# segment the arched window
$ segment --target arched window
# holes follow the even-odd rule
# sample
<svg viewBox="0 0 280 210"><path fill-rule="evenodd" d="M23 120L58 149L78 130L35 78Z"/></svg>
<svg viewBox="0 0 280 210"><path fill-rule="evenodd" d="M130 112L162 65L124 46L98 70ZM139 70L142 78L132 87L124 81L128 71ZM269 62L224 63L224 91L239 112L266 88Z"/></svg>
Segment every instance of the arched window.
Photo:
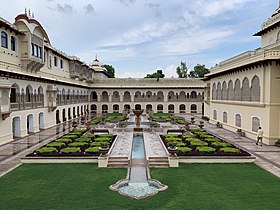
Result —
<svg viewBox="0 0 280 210"><path fill-rule="evenodd" d="M131 101L131 97L130 92L126 91L125 93L124 91L123 101L126 102L130 102Z"/></svg>
<svg viewBox="0 0 280 210"><path fill-rule="evenodd" d="M108 105L104 104L102 106L102 113L107 113L108 111Z"/></svg>
<svg viewBox="0 0 280 210"><path fill-rule="evenodd" d="M227 100L227 91L226 82L224 81L222 85L222 95L221 99L223 100Z"/></svg>
<svg viewBox="0 0 280 210"><path fill-rule="evenodd" d="M249 80L246 76L243 80L242 85L242 89L241 93L242 97L242 101L250 101L250 96L251 96L249 84Z"/></svg>
<svg viewBox="0 0 280 210"><path fill-rule="evenodd" d="M184 104L180 104L179 109L180 114L181 113L185 113L186 111L186 105Z"/></svg>
<svg viewBox="0 0 280 210"><path fill-rule="evenodd" d="M195 104L191 104L191 113L197 113L197 105Z"/></svg>
<svg viewBox="0 0 280 210"><path fill-rule="evenodd" d="M175 96L173 91L169 91L171 92L168 92L168 101L175 101Z"/></svg>
<svg viewBox="0 0 280 210"><path fill-rule="evenodd" d="M168 107L168 113L174 113L174 105L173 104L169 104Z"/></svg>
<svg viewBox="0 0 280 210"><path fill-rule="evenodd" d="M257 117L253 117L252 120L252 131L257 132L259 127L260 127L260 118Z"/></svg>
<svg viewBox="0 0 280 210"><path fill-rule="evenodd" d="M10 103L18 103L19 101L20 90L18 85L17 84L13 84L11 87L10 99Z"/></svg>
<svg viewBox="0 0 280 210"><path fill-rule="evenodd" d="M11 49L12 51L16 51L16 40L14 36L11 36Z"/></svg>
<svg viewBox="0 0 280 210"><path fill-rule="evenodd" d="M113 112L119 112L119 105L118 104L114 104L113 107Z"/></svg>
<svg viewBox="0 0 280 210"><path fill-rule="evenodd" d="M112 101L115 102L119 102L120 101L120 97L119 92L115 91L114 90L113 95Z"/></svg>
<svg viewBox="0 0 280 210"><path fill-rule="evenodd" d="M8 37L6 32L2 31L1 34L1 46L5 48L8 48Z"/></svg>
<svg viewBox="0 0 280 210"><path fill-rule="evenodd" d="M108 102L109 101L109 97L107 92L105 91L103 91L102 94L102 101L104 102Z"/></svg>
<svg viewBox="0 0 280 210"><path fill-rule="evenodd" d="M216 90L217 92L216 88L216 84L215 82L212 86L212 100L216 100L217 99L217 95L215 94L217 93Z"/></svg>
<svg viewBox="0 0 280 210"><path fill-rule="evenodd" d="M137 91L136 90L134 97L134 101L137 102L141 101L141 92Z"/></svg>
<svg viewBox="0 0 280 210"><path fill-rule="evenodd" d="M98 100L97 93L94 91L92 91L91 94L91 100L93 101L97 101Z"/></svg>
<svg viewBox="0 0 280 210"><path fill-rule="evenodd" d="M181 91L179 94L179 101L186 101L186 95L184 91Z"/></svg>
<svg viewBox="0 0 280 210"><path fill-rule="evenodd" d="M221 100L222 96L221 84L222 83L218 82L217 87L217 100Z"/></svg>
<svg viewBox="0 0 280 210"><path fill-rule="evenodd" d="M260 101L260 84L259 77L255 76L254 76L252 80L251 91L251 101L258 102Z"/></svg>
<svg viewBox="0 0 280 210"><path fill-rule="evenodd" d="M164 101L164 96L162 91L158 91L160 92L157 92L157 101Z"/></svg>
<svg viewBox="0 0 280 210"><path fill-rule="evenodd" d="M234 97L235 101L241 101L241 95L240 80L238 79L236 79L234 86L234 93L235 99Z"/></svg>
<svg viewBox="0 0 280 210"><path fill-rule="evenodd" d="M231 79L228 84L228 100L233 101L234 99L234 94L233 83Z"/></svg>
<svg viewBox="0 0 280 210"><path fill-rule="evenodd" d="M196 91L192 91L190 95L190 98L196 99L197 97L197 92Z"/></svg>
<svg viewBox="0 0 280 210"><path fill-rule="evenodd" d="M32 88L29 84L26 88L26 102L31 102L32 100Z"/></svg>
<svg viewBox="0 0 280 210"><path fill-rule="evenodd" d="M162 113L163 111L163 105L162 104L158 104L157 107L157 111L158 113Z"/></svg>
<svg viewBox="0 0 280 210"><path fill-rule="evenodd" d="M40 86L38 89L38 95L37 100L40 102L44 101L43 100L43 96L44 96L43 92L43 88Z"/></svg>
<svg viewBox="0 0 280 210"><path fill-rule="evenodd" d="M240 114L236 114L235 117L235 126L240 127L241 127L241 115Z"/></svg>
<svg viewBox="0 0 280 210"><path fill-rule="evenodd" d="M223 112L223 122L226 123L227 123L227 112Z"/></svg>
<svg viewBox="0 0 280 210"><path fill-rule="evenodd" d="M213 119L216 120L217 120L217 110L213 110Z"/></svg>

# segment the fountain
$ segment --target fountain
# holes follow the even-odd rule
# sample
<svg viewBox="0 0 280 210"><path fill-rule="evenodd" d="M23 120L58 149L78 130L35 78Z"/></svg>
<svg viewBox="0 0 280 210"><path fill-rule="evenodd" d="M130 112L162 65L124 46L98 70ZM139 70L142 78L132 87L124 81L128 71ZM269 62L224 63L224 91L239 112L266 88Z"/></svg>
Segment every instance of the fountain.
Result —
<svg viewBox="0 0 280 210"><path fill-rule="evenodd" d="M132 110L133 112L136 116L136 127L134 129L135 132L143 132L143 128L140 127L140 116L143 112L145 110L141 109L137 110L139 109L134 109Z"/></svg>
<svg viewBox="0 0 280 210"><path fill-rule="evenodd" d="M123 195L131 197L135 199L142 199L156 194L160 191L166 190L168 187L162 184L156 180L150 179L148 171L147 164L145 156L145 150L144 143L143 134L138 133L133 135L133 139L131 157L131 162L130 167L128 170L128 174L126 179L119 180L117 183L110 186L110 189L118 192Z"/></svg>

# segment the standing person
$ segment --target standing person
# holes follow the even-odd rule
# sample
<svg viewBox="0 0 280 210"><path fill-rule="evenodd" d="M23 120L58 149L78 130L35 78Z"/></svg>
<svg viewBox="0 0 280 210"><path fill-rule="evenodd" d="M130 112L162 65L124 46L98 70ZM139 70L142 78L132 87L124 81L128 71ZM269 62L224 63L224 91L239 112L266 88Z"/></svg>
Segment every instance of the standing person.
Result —
<svg viewBox="0 0 280 210"><path fill-rule="evenodd" d="M262 146L263 142L262 141L263 135L263 131L261 127L259 127L257 134L257 140L256 144L257 146L260 140L260 146Z"/></svg>

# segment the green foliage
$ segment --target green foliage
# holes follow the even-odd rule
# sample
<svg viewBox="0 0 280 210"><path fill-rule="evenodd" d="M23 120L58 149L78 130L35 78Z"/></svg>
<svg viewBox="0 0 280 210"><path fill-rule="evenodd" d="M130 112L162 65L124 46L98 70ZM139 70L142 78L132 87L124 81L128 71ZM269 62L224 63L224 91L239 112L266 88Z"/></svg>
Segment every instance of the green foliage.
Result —
<svg viewBox="0 0 280 210"><path fill-rule="evenodd" d="M181 137L185 139L188 138L195 138L195 136L191 134L186 134Z"/></svg>
<svg viewBox="0 0 280 210"><path fill-rule="evenodd" d="M109 146L109 142L105 141L102 141L100 142L101 148L107 148Z"/></svg>
<svg viewBox="0 0 280 210"><path fill-rule="evenodd" d="M178 142L176 146L179 147L185 147L186 145L186 144L182 142Z"/></svg>
<svg viewBox="0 0 280 210"><path fill-rule="evenodd" d="M75 142L71 143L67 146L72 147L83 147L88 145L88 143L86 142Z"/></svg>
<svg viewBox="0 0 280 210"><path fill-rule="evenodd" d="M189 77L194 78L204 78L204 75L210 72L208 68L205 67L205 65L197 64L194 68L194 70L190 71Z"/></svg>
<svg viewBox="0 0 280 210"><path fill-rule="evenodd" d="M109 142L113 139L106 137L99 137L94 139L96 140L94 141L98 142L105 141Z"/></svg>
<svg viewBox="0 0 280 210"><path fill-rule="evenodd" d="M79 135L66 134L68 135L63 136L63 138L72 139L73 140L79 137L77 136Z"/></svg>
<svg viewBox="0 0 280 210"><path fill-rule="evenodd" d="M164 75L162 70L157 70L156 72L151 74L147 74L144 78L163 78L166 76Z"/></svg>
<svg viewBox="0 0 280 210"><path fill-rule="evenodd" d="M66 147L68 148L61 149L61 151L60 152L64 154L70 154L79 153L80 152L80 148L78 147Z"/></svg>
<svg viewBox="0 0 280 210"><path fill-rule="evenodd" d="M101 142L93 142L89 145L92 147L101 147Z"/></svg>
<svg viewBox="0 0 280 210"><path fill-rule="evenodd" d="M180 138L171 137L164 139L168 142L175 141L182 141L182 139Z"/></svg>
<svg viewBox="0 0 280 210"><path fill-rule="evenodd" d="M76 135L80 135L84 133L85 131L86 130L79 129L72 131L67 134L73 135L72 134Z"/></svg>
<svg viewBox="0 0 280 210"><path fill-rule="evenodd" d="M91 138L89 138L82 136L84 137L81 137L77 139L76 138L76 142L90 142L91 140Z"/></svg>
<svg viewBox="0 0 280 210"><path fill-rule="evenodd" d="M198 128L194 128L189 130L193 133L198 132L202 132L203 130Z"/></svg>
<svg viewBox="0 0 280 210"><path fill-rule="evenodd" d="M199 152L204 153L213 153L217 150L215 148L209 147L198 147L195 149Z"/></svg>
<svg viewBox="0 0 280 210"><path fill-rule="evenodd" d="M216 141L217 142L213 142L212 141L211 146L222 147L229 147L232 145L226 142Z"/></svg>
<svg viewBox="0 0 280 210"><path fill-rule="evenodd" d="M111 65L104 64L103 67L106 68L108 76L108 78L115 78L115 70L113 66Z"/></svg>
<svg viewBox="0 0 280 210"><path fill-rule="evenodd" d="M204 141L209 142L216 142L221 141L217 138L215 137L211 138L213 137L209 138L205 138Z"/></svg>
<svg viewBox="0 0 280 210"><path fill-rule="evenodd" d="M72 140L67 138L59 138L61 139L57 139L56 142L68 143L72 142Z"/></svg>
<svg viewBox="0 0 280 210"><path fill-rule="evenodd" d="M185 140L189 142L196 141L200 141L200 139L196 138L186 138Z"/></svg>
<svg viewBox="0 0 280 210"><path fill-rule="evenodd" d="M186 124L186 121L182 119L179 119L175 121L179 124Z"/></svg>
<svg viewBox="0 0 280 210"><path fill-rule="evenodd" d="M171 142L167 142L167 145L171 148L175 148L177 146L178 142L176 141L169 141Z"/></svg>
<svg viewBox="0 0 280 210"><path fill-rule="evenodd" d="M64 144L66 143L60 142L55 142L57 141L49 143L45 146L47 147L51 147L60 148L66 145Z"/></svg>
<svg viewBox="0 0 280 210"><path fill-rule="evenodd" d="M99 147L90 147L86 149L85 148L85 152L91 154L95 154L99 153Z"/></svg>
<svg viewBox="0 0 280 210"><path fill-rule="evenodd" d="M43 147L41 148L36 150L35 152L38 154L50 154L58 151L57 150L55 147Z"/></svg>
<svg viewBox="0 0 280 210"><path fill-rule="evenodd" d="M222 151L226 153L240 153L240 149L227 147L222 147L224 148L220 148L220 151Z"/></svg>
<svg viewBox="0 0 280 210"><path fill-rule="evenodd" d="M166 138L177 138L180 136L177 134L164 134L163 136Z"/></svg>
<svg viewBox="0 0 280 210"><path fill-rule="evenodd" d="M102 138L104 137L105 138L111 138L112 139L113 138L113 134L99 134L98 136Z"/></svg>
<svg viewBox="0 0 280 210"><path fill-rule="evenodd" d="M192 149L188 147L178 147L178 151L181 153L187 153L191 152Z"/></svg>
<svg viewBox="0 0 280 210"><path fill-rule="evenodd" d="M93 119L90 121L91 126L92 125L96 125L100 123L101 122L101 118L99 117L97 117Z"/></svg>
<svg viewBox="0 0 280 210"><path fill-rule="evenodd" d="M196 140L198 141L190 141L190 145L193 146L208 146L208 143L200 140Z"/></svg>
<svg viewBox="0 0 280 210"><path fill-rule="evenodd" d="M96 136L93 134L86 134L81 137L91 138L94 138Z"/></svg>
<svg viewBox="0 0 280 210"><path fill-rule="evenodd" d="M186 63L187 62L183 62L181 61L180 67L179 65L176 69L176 73L178 74L179 78L187 78L188 76L188 69Z"/></svg>

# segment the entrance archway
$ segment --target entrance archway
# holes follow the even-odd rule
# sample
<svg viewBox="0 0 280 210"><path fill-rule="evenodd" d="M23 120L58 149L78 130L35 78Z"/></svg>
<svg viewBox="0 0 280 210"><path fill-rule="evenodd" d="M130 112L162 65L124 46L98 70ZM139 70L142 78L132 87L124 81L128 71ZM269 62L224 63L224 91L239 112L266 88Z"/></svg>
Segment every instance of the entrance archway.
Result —
<svg viewBox="0 0 280 210"><path fill-rule="evenodd" d="M13 138L16 138L21 136L20 121L20 117L14 117L12 120L12 126Z"/></svg>
<svg viewBox="0 0 280 210"><path fill-rule="evenodd" d="M27 117L27 132L30 133L34 133L34 118L33 114L29 114Z"/></svg>
<svg viewBox="0 0 280 210"><path fill-rule="evenodd" d="M60 119L59 114L59 110L57 110L56 113L56 124L59 124L61 122Z"/></svg>
<svg viewBox="0 0 280 210"><path fill-rule="evenodd" d="M39 114L39 127L40 131L41 129L45 129L44 120L44 113L42 112L40 113Z"/></svg>

